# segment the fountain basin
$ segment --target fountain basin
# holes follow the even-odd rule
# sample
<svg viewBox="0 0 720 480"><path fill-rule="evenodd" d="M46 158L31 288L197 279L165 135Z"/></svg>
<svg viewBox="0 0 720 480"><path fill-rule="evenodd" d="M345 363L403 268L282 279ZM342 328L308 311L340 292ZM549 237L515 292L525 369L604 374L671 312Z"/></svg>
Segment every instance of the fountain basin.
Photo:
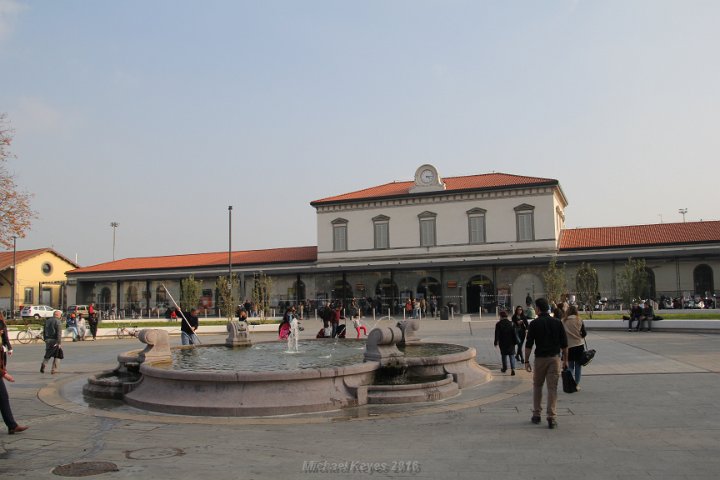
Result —
<svg viewBox="0 0 720 480"><path fill-rule="evenodd" d="M340 367L282 371L256 372L234 372L226 371L206 372L170 370L145 364L139 369L143 379L124 398L125 402L138 408L176 414L212 416L261 416L319 412L359 405L357 394L358 387L372 383L374 372L379 366L377 361Z"/></svg>
<svg viewBox="0 0 720 480"><path fill-rule="evenodd" d="M166 362L145 362L140 367L141 379L124 396L124 401L132 406L148 410L174 414L210 416L264 416L319 412L374 403L398 403L436 400L456 395L459 388L466 388L483 383L489 379L489 373L475 363L475 350L468 347L444 344L405 345L407 365L403 370L413 377L443 377L443 381L398 388L373 385L380 362L369 361L340 366L262 371L204 370L177 370ZM432 351L438 348L452 352L438 355L423 355L424 350ZM357 341L345 340L351 348L356 348ZM328 342L307 340L312 343L319 342L325 348L329 348ZM198 352L217 346L197 346Z"/></svg>

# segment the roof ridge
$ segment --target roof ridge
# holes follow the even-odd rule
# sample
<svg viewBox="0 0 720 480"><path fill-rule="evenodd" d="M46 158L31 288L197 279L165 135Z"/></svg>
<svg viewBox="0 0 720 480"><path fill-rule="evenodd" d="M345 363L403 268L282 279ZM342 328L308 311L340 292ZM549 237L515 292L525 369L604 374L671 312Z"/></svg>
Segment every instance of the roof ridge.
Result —
<svg viewBox="0 0 720 480"><path fill-rule="evenodd" d="M629 228L638 227L661 226L699 225L703 224L714 223L720 223L720 220L704 220L700 221L676 222L655 223L641 224L610 225L603 226L585 227L563 228L562 231L579 230L601 229L610 228Z"/></svg>

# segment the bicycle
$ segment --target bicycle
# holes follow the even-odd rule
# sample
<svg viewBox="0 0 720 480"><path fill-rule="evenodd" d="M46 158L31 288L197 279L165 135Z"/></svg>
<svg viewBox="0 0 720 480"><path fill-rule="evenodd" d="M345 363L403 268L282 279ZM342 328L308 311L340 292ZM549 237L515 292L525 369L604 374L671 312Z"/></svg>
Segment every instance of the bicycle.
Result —
<svg viewBox="0 0 720 480"><path fill-rule="evenodd" d="M27 325L25 329L18 332L17 337L17 341L22 344L26 344L40 340L41 342L43 339L42 329L34 329L31 325Z"/></svg>
<svg viewBox="0 0 720 480"><path fill-rule="evenodd" d="M116 330L116 337L119 339L123 339L125 336L136 337L138 336L140 329L137 328L137 326L123 327L125 326L119 326Z"/></svg>

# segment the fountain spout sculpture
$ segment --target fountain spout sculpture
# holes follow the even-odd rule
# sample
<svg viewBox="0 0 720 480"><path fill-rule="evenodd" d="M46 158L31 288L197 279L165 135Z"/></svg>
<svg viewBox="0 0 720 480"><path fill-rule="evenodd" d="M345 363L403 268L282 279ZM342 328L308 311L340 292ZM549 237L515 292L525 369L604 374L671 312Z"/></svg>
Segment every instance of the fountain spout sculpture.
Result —
<svg viewBox="0 0 720 480"><path fill-rule="evenodd" d="M396 345L403 339L403 332L397 327L382 327L380 328L374 328L368 335L364 357L364 361L379 361L381 366L397 366L404 363L405 356L398 350Z"/></svg>
<svg viewBox="0 0 720 480"><path fill-rule="evenodd" d="M232 320L227 323L228 336L226 339L225 346L231 347L250 346L252 343L248 335L248 327L247 322L243 321Z"/></svg>

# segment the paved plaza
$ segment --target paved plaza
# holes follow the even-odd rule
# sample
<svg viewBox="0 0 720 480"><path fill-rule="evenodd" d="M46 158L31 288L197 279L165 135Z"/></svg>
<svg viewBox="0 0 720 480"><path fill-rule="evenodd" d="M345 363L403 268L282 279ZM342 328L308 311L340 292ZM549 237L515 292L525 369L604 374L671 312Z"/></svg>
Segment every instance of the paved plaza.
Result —
<svg viewBox="0 0 720 480"><path fill-rule="evenodd" d="M494 320L472 323L473 336L461 321L424 320L419 334L423 340L458 343L477 348L478 362L493 371L492 381L464 392L458 397L435 403L397 406L368 406L323 414L257 418L225 418L177 416L146 412L113 402L97 401L88 406L80 391L87 375L115 367L117 354L139 347L137 339L67 342L60 375L39 374L44 345L15 345L9 368L18 381L7 384L15 417L31 429L12 436L0 431L0 473L3 478L59 478L52 470L61 465L105 461L117 466L117 470L88 478L226 479L405 478L440 479L568 479L715 479L720 468L720 419L715 406L720 393L720 357L717 334L684 332L637 332L590 330L587 342L599 352L594 362L583 370L582 392L559 395L559 428L531 424L531 376L520 369L515 377L499 373L499 355L492 345ZM220 343L224 335L202 335L202 343ZM304 334L307 339L320 326L308 320ZM253 334L254 341L273 340L273 334ZM170 340L179 345L178 335Z"/></svg>

